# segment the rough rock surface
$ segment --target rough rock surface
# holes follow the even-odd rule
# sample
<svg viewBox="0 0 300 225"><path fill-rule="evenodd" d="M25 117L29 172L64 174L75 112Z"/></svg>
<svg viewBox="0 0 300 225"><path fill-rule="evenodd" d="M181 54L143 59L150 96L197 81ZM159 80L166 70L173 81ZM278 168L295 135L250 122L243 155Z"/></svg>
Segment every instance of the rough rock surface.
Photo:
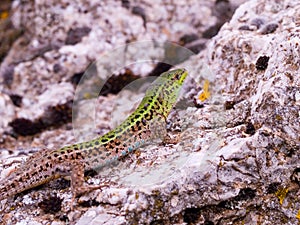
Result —
<svg viewBox="0 0 300 225"><path fill-rule="evenodd" d="M109 185L78 199L78 207L73 211L69 211L70 194L65 181L59 180L17 197L15 202L9 199L3 212L2 221L7 223L42 224L50 221L54 224L63 224L69 220L73 224L277 224L298 224L300 220L300 109L300 6L297 1L285 0L281 1L251 0L241 5L235 12L230 22L225 24L216 36L209 40L205 49L178 66L188 68L190 74L177 109L170 119L173 123L170 133L177 133L180 141L174 145L153 144L140 150L116 167L109 168L88 181L92 183L108 183ZM0 112L4 119L0 124L6 134L3 138L3 148L9 148L8 142L21 143L28 147L31 139L34 146L46 145L52 147L73 142L68 124L52 131L45 131L40 135L15 140L7 134L9 121L14 119L14 115L32 119L39 117L46 118L42 111L52 106L63 105L70 101L75 87L71 85L72 76L83 71L91 60L97 59L97 55L127 41L140 40L146 38L177 41L186 33L195 33L203 37L212 26L217 24L219 5L212 9L212 2L197 5L192 1L161 6L143 2L133 5L126 1L111 3L111 7L99 5L98 1L88 3L80 1L75 5L55 1L48 5L43 0L20 7L19 17L32 17L36 20L19 20L28 32L30 42L20 51L20 42L16 44L1 65L4 92L0 96L0 102L7 110ZM110 103L116 96L109 95L97 99L107 113L115 111ZM196 99L192 105L192 99L203 93L205 80L209 81L210 98L203 103ZM9 100L11 93L22 96L22 108L15 107ZM106 122L100 126L100 133L109 129L111 125ZM207 21L208 26L199 26L199 21ZM35 9L32 13L23 13L31 7ZM56 83L58 96L52 94ZM1 151L2 156L6 158L9 151ZM52 96L48 103L42 96ZM26 21L34 21L34 26L30 26ZM108 118L107 114L100 114L100 118ZM14 57L19 50L19 59ZM33 113L29 110L36 104ZM116 17L110 15L117 11Z"/></svg>

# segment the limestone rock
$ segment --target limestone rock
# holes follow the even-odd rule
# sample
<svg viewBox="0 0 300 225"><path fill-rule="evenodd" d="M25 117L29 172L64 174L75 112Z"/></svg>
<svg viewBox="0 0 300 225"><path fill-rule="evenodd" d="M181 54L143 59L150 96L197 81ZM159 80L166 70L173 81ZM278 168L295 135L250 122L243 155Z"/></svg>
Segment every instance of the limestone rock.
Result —
<svg viewBox="0 0 300 225"><path fill-rule="evenodd" d="M25 224L32 220L42 223L53 221L63 224L67 221L77 224L271 224L298 224L300 219L300 113L300 54L300 6L297 1L287 0L280 1L250 0L239 6L229 22L224 24L216 36L212 37L224 10L232 10L244 1L229 5L221 0L214 9L212 0L199 5L194 1L178 1L174 4L159 5L157 1L132 3L127 1L100 3L96 1L79 1L77 5L60 1L50 5L43 1L31 1L21 6L15 21L28 30L27 45L20 54L23 61L14 61L14 56L21 46L16 44L0 67L1 72L14 64L9 71L14 79L9 80L10 90L28 99L48 104L70 98L74 90L70 81L74 74L82 73L89 63L100 54L128 41L155 38L159 40L178 40L186 33L194 33L205 39L205 49L176 66L188 68L190 74L177 108L170 118L172 122L170 133L179 139L177 144L154 144L139 150L115 167L106 168L87 182L109 185L79 198L77 208L71 213L68 207L71 197L64 181L58 180L16 198L17 205L9 200L5 211L2 220L15 223L22 219ZM61 211L54 214L47 214L36 205L49 194L62 201ZM103 107L104 112L113 112L110 101L117 97L100 97L98 101ZM36 143L41 143L55 133L47 132L36 138ZM39 96L53 95L54 90L62 97L46 101ZM198 97L204 92L208 97L203 103ZM36 53L29 55L24 50L34 48ZM109 129L106 121L101 129ZM193 34L182 39L194 39ZM102 119L109 116L99 114ZM69 137L71 132L65 132ZM64 133L60 127L60 134ZM29 8L36 9L30 12ZM207 25L200 26L201 22ZM53 88L57 84L58 89Z"/></svg>

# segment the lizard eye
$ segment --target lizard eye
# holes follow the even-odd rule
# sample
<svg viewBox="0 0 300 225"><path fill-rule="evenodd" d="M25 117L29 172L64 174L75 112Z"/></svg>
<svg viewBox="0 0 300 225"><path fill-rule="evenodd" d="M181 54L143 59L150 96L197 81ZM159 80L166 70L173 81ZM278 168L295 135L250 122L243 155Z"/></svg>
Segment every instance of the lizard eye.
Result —
<svg viewBox="0 0 300 225"><path fill-rule="evenodd" d="M180 77L180 73L176 73L175 78L177 80L179 80L181 76Z"/></svg>

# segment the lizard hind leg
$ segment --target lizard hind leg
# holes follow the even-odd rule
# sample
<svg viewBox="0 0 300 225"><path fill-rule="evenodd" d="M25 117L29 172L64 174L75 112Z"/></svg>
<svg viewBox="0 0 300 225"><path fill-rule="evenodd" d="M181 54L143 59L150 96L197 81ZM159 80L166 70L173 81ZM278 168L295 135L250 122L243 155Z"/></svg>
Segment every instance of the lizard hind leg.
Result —
<svg viewBox="0 0 300 225"><path fill-rule="evenodd" d="M100 188L104 186L102 185L91 185L85 184L84 179L84 164L78 161L72 163L71 174L71 183L72 199L71 203L72 207L75 200L76 197L83 194L88 193L92 191L98 189L102 189Z"/></svg>

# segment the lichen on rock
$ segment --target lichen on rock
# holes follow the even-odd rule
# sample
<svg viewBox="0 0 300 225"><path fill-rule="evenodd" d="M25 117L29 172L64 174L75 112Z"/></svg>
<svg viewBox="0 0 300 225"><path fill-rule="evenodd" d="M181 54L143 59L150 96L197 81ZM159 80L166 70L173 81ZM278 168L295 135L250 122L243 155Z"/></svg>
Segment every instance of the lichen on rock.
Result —
<svg viewBox="0 0 300 225"><path fill-rule="evenodd" d="M25 33L14 45L1 64L0 104L6 109L0 109L2 119L0 123L0 149L15 146L45 144L53 147L53 142L63 145L77 141L71 134L71 125L67 119L58 127L50 125L27 137L13 131L9 123L21 118L48 123L55 121L54 112L68 112L77 85L87 66L100 55L118 46L135 40L154 39L153 44L168 40L185 43L197 49L196 54L177 66L188 66L190 75L178 104L170 118L169 134L178 138L177 144L155 143L139 150L116 166L108 169L89 179L89 183L101 183L109 185L79 198L77 208L72 212L68 211L67 203L71 197L67 189L60 189L62 182L58 180L25 194L25 200L18 196L15 203L9 201L3 219L11 223L19 222L20 217L25 224L34 219L40 223L49 223L49 216L62 224L70 220L76 224L98 223L106 224L299 224L300 197L300 167L300 37L300 7L297 1L288 0L278 1L259 0L241 1L209 1L202 3L193 0L184 2L136 1L107 1L103 2L81 0L76 3L65 1L30 1L16 6L15 25L25 28ZM124 96L118 98L117 93L109 93L98 98L99 110L97 114L101 120L97 126L99 135L113 127L108 120L114 108L114 103L124 102L135 94L127 90ZM132 66L132 70L144 76L150 67ZM56 211L50 211L51 204L45 204L48 199L54 199ZM207 96L199 103L199 97L205 84ZM18 107L11 96L22 96ZM2 151L1 157L6 158L10 151ZM107 60L107 67L116 62ZM228 21L221 28L221 20ZM43 202L40 209L37 202ZM146 51L141 49L140 56ZM35 210L28 210L28 205Z"/></svg>

